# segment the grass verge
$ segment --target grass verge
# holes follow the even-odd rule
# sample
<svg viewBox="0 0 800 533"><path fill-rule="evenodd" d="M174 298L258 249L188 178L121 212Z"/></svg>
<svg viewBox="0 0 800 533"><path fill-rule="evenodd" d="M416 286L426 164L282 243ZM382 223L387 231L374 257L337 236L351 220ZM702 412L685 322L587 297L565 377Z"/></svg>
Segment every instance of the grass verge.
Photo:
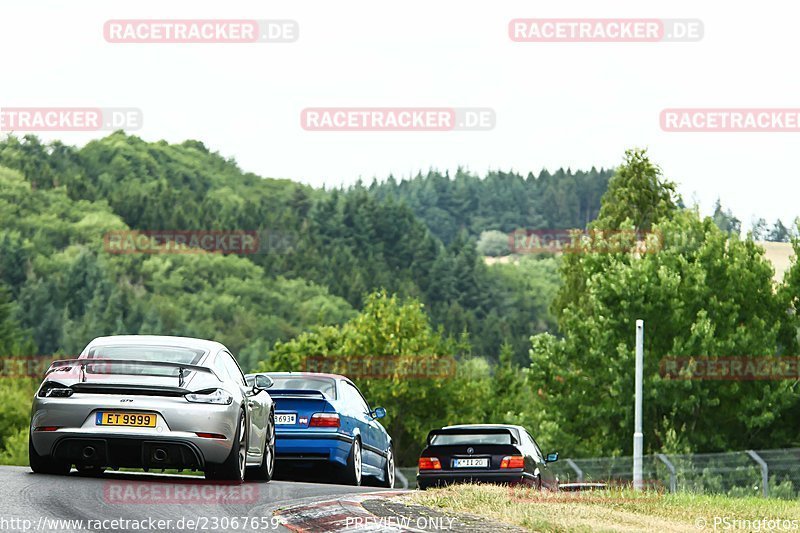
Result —
<svg viewBox="0 0 800 533"><path fill-rule="evenodd" d="M791 501L750 497L743 498L685 493L675 494L662 494L655 492L640 493L627 490L557 493L540 492L525 488L516 488L488 485L465 484L424 491L417 491L405 497L415 503L446 512L475 514L535 531L555 532L590 531L656 531L663 532L682 531L761 531L800 530L800 501Z"/></svg>

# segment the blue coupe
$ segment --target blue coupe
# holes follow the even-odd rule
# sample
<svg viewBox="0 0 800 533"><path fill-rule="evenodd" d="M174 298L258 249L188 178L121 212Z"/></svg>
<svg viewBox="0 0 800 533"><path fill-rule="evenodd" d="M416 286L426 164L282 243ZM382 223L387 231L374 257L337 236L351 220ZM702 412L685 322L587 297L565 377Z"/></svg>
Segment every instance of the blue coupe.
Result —
<svg viewBox="0 0 800 533"><path fill-rule="evenodd" d="M368 477L378 486L393 488L395 478L395 465L391 439L384 427L377 421L387 413L383 407L371 408L357 387L347 377L331 374L281 372L268 374L275 384L268 391L275 404L276 446L276 459L281 466L313 466L321 462L332 465L340 482L351 485L361 485L363 477Z"/></svg>

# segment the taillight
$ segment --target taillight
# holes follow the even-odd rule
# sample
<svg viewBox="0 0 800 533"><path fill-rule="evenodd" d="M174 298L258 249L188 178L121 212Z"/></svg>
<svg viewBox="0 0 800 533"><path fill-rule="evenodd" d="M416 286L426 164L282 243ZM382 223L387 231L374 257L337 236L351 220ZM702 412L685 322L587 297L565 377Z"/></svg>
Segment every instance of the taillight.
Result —
<svg viewBox="0 0 800 533"><path fill-rule="evenodd" d="M311 418L309 423L309 427L340 427L340 419L338 414L334 413L315 413Z"/></svg>
<svg viewBox="0 0 800 533"><path fill-rule="evenodd" d="M441 470L441 464L438 458L434 457L419 457L418 468L421 472L421 470Z"/></svg>
<svg viewBox="0 0 800 533"><path fill-rule="evenodd" d="M73 390L59 383L51 381L45 381L38 392L38 397L69 397L73 394Z"/></svg>
<svg viewBox="0 0 800 533"><path fill-rule="evenodd" d="M524 456L507 456L502 459L500 467L501 469L510 468L524 468Z"/></svg>
<svg viewBox="0 0 800 533"><path fill-rule="evenodd" d="M55 426L41 426L39 427L34 427L34 431L55 431L59 429L59 427Z"/></svg>

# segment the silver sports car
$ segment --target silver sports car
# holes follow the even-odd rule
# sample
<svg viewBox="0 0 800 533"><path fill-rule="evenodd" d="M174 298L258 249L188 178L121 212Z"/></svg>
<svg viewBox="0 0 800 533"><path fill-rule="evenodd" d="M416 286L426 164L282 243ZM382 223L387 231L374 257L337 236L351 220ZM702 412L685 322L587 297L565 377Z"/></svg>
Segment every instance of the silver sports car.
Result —
<svg viewBox="0 0 800 533"><path fill-rule="evenodd" d="M245 376L229 350L220 343L190 338L159 336L115 336L96 338L86 347L78 358L54 362L47 371L33 401L29 445L30 467L36 473L66 474L74 464L80 473L99 473L107 468L180 469L203 470L207 479L241 481L247 478L270 480L274 469L275 447L274 404L266 390L274 383L268 376L260 374Z"/></svg>

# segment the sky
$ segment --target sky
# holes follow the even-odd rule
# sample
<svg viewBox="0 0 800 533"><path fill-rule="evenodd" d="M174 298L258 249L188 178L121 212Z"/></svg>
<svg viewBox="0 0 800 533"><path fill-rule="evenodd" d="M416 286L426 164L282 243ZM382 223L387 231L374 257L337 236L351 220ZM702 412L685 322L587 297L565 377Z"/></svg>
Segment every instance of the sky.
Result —
<svg viewBox="0 0 800 533"><path fill-rule="evenodd" d="M619 165L627 148L645 147L689 204L696 203L709 215L717 198L749 227L754 216L788 221L800 215L797 161L800 132L663 132L659 113L668 108L800 108L800 69L795 68L800 37L795 25L800 6L789 2L765 1L739 8L729 2L661 2L577 0L567 2L438 0L395 3L368 1L151 1L16 2L4 1L0 8L0 107L129 107L141 110L143 125L133 133L148 141L197 139L213 150L236 160L242 169L267 177L292 179L316 186L334 186L389 176L406 177L432 169L455 171L459 166L481 175L493 170L539 173L540 169L607 167ZM102 29L107 21L124 19L243 19L295 21L300 34L294 42L173 44L107 43ZM509 36L509 21L519 18L553 18L700 19L703 29L702 40L688 42L514 42ZM479 131L306 131L300 124L303 109L328 107L447 108L491 108L497 121L492 129ZM109 132L37 132L42 139L82 145Z"/></svg>

